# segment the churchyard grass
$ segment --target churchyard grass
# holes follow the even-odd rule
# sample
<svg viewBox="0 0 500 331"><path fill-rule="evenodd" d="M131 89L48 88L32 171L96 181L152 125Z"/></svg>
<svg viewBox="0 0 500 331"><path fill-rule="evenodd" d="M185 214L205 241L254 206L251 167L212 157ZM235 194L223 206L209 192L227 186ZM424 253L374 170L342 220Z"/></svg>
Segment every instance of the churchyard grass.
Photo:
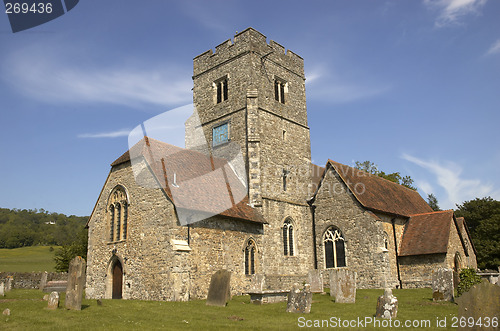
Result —
<svg viewBox="0 0 500 331"><path fill-rule="evenodd" d="M0 272L35 272L40 271L55 272L55 263L54 259L55 253L59 247L54 245L52 252L49 246L32 246L30 247L26 247L10 249L0 249Z"/></svg>
<svg viewBox="0 0 500 331"><path fill-rule="evenodd" d="M328 320L332 317L348 320L375 316L377 296L382 295L383 290L357 290L356 304L334 303L329 295L314 294L311 314L285 313L286 302L272 304L258 305L251 304L248 296L234 296L225 307L205 306L205 300L195 300L187 302L166 302L131 300L102 300L102 305L98 305L96 300L82 300L82 311L72 311L64 309L64 293L61 293L60 309L48 311L46 301L41 300L45 293L37 290L14 289L6 294L5 298L0 298L0 312L7 308L11 309L11 316L1 315L0 329L13 330L135 330L213 330L233 329L254 330L282 330L299 329L298 318L303 317L307 320ZM436 318L447 318L447 327L451 330L451 318L458 313L457 305L447 302L433 303L431 289L393 290L399 301L398 320L430 320L432 328L414 328L429 330L441 330L446 328L436 328ZM363 328L357 327L352 329L372 330L377 329L369 325Z"/></svg>

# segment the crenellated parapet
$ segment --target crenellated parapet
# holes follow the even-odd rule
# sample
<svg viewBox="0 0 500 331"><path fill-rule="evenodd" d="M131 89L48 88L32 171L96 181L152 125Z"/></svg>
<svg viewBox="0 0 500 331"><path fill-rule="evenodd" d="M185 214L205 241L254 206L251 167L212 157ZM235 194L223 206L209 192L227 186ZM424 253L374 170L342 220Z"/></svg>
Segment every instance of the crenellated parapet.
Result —
<svg viewBox="0 0 500 331"><path fill-rule="evenodd" d="M235 35L233 40L229 39L223 42L215 47L215 52L211 49L199 55L193 59L194 65L193 77L196 77L223 64L228 61L242 56L249 53L254 53L260 55L263 59L274 62L289 69L296 74L304 78L304 63L303 58L272 40L267 44L266 36L251 27Z"/></svg>

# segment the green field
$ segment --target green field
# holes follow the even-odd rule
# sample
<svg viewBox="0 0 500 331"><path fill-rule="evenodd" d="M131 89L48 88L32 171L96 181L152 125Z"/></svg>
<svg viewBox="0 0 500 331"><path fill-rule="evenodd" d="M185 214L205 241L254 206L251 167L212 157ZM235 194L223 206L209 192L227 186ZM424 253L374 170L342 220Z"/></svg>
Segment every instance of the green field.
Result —
<svg viewBox="0 0 500 331"><path fill-rule="evenodd" d="M226 307L207 307L204 300L195 300L187 302L164 302L129 300L102 300L102 306L97 305L97 300L83 300L82 311L69 311L64 308L64 298L58 310L46 310L47 302L42 301L43 293L36 290L14 290L7 293L6 298L0 298L0 312L9 307L12 316L1 316L0 329L13 330L168 330L224 330L228 329L261 330L282 330L299 329L299 317L304 325L307 320L326 321L336 318L351 320L373 318L375 312L377 297L382 294L383 290L358 290L355 304L335 304L329 295L314 294L311 314L285 313L286 303L267 304L259 306L251 304L248 296L233 297ZM428 289L394 290L399 300L398 320L402 322L409 321L414 324L418 319L420 327L399 328L409 330L436 330L451 329L451 319L458 313L457 305L448 302L436 303L432 302L432 291ZM357 325L350 329L373 330L387 328L377 328L370 324L361 326ZM446 319L447 328L436 328L436 319ZM421 320L429 320L431 327L422 327ZM335 329L340 328L324 324L324 328Z"/></svg>
<svg viewBox="0 0 500 331"><path fill-rule="evenodd" d="M50 246L33 246L31 247L27 247L11 249L0 249L0 272L10 271L11 272L27 272L44 271L51 272L55 271L55 267L54 254L59 247L55 246L53 251L50 251Z"/></svg>

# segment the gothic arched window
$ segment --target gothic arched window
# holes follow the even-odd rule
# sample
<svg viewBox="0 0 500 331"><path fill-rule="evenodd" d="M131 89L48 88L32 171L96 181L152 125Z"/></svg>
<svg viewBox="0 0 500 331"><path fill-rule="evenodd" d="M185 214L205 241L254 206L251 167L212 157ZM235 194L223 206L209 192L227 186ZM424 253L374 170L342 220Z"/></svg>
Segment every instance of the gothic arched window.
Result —
<svg viewBox="0 0 500 331"><path fill-rule="evenodd" d="M128 202L127 195L124 188L121 186L116 186L112 191L108 200L108 206L107 208L109 220L108 222L109 226L109 238L110 242L118 241L123 240L127 238L128 207Z"/></svg>
<svg viewBox="0 0 500 331"><path fill-rule="evenodd" d="M333 268L344 267L346 266L345 257L345 240L340 230L334 227L330 227L325 231L323 241L324 245L325 263L326 268Z"/></svg>
<svg viewBox="0 0 500 331"><path fill-rule="evenodd" d="M256 247L255 242L251 239L249 239L245 248L245 273L246 275L250 275L255 274L255 263Z"/></svg>
<svg viewBox="0 0 500 331"><path fill-rule="evenodd" d="M294 254L294 230L293 225L290 219L286 219L285 221L282 229L283 233L283 241L284 255L287 256L293 256Z"/></svg>

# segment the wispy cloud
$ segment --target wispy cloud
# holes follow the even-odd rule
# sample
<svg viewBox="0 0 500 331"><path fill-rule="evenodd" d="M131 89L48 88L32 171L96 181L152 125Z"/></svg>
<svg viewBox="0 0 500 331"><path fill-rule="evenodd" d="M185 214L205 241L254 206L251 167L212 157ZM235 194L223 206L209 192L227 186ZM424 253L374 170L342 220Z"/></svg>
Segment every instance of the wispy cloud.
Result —
<svg viewBox="0 0 500 331"><path fill-rule="evenodd" d="M78 138L114 138L128 136L131 130L123 129L124 130L119 130L115 131L98 133L90 133L80 134L79 133Z"/></svg>
<svg viewBox="0 0 500 331"><path fill-rule="evenodd" d="M348 103L380 95L385 93L392 89L390 85L382 83L378 84L372 84L368 82L373 80L367 77L356 78L348 77L344 74L334 73L329 69L324 66L318 66L306 72L306 85L311 87L307 92L309 97L313 98L318 97L333 103Z"/></svg>
<svg viewBox="0 0 500 331"><path fill-rule="evenodd" d="M454 208L456 204L479 197L491 196L499 198L500 191L495 191L492 185L486 184L478 179L465 179L462 175L463 169L457 164L453 162L445 162L444 164L438 161L421 159L407 154L403 154L402 158L425 169L435 176L437 183L446 193L446 197L444 201L440 201L440 205L445 208ZM416 179L416 185L428 194L433 192L427 192L433 187L425 180L420 180Z"/></svg>
<svg viewBox="0 0 500 331"><path fill-rule="evenodd" d="M479 14L480 10L488 0L424 0L425 5L432 10L436 11L438 15L434 24L438 27L450 26L453 25L460 24L462 19L466 16L473 14Z"/></svg>
<svg viewBox="0 0 500 331"><path fill-rule="evenodd" d="M486 53L485 55L491 55L495 54L500 53L500 39L497 40L497 41L492 44L492 45Z"/></svg>
<svg viewBox="0 0 500 331"><path fill-rule="evenodd" d="M138 107L148 104L167 106L177 104L190 102L192 84L188 71L184 72L176 68L166 68L152 62L145 65L132 65L122 64L106 65L98 61L87 63L79 63L67 59L76 58L66 54L55 54L49 47L35 46L5 57L1 68L3 79L18 91L31 98L52 104L67 103L106 103ZM36 65L26 65L31 62L36 57Z"/></svg>

